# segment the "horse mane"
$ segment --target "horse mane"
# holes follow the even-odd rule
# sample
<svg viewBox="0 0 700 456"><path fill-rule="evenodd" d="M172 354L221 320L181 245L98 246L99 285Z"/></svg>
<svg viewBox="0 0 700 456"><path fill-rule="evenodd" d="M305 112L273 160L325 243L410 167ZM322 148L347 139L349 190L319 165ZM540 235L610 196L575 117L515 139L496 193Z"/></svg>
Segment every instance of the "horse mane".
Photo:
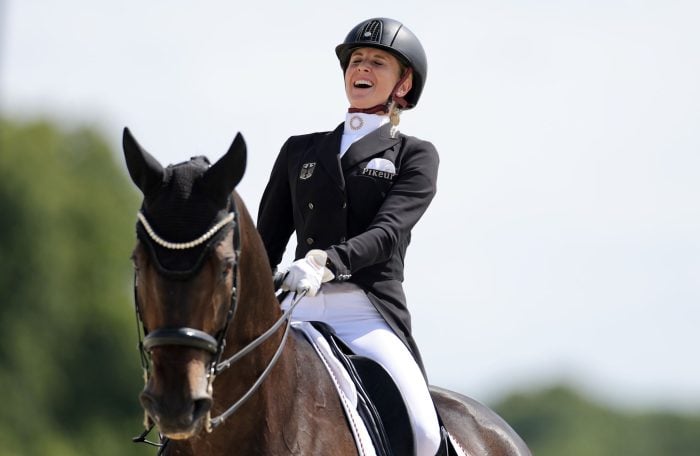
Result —
<svg viewBox="0 0 700 456"><path fill-rule="evenodd" d="M235 190L233 196L238 213L241 238L241 244L246 248L240 252L239 265L240 273L248 278L240 283L241 302L256 303L261 307L266 307L273 304L277 311L270 314L271 319L276 319L281 314L272 281L272 271L264 245L261 238L245 204Z"/></svg>

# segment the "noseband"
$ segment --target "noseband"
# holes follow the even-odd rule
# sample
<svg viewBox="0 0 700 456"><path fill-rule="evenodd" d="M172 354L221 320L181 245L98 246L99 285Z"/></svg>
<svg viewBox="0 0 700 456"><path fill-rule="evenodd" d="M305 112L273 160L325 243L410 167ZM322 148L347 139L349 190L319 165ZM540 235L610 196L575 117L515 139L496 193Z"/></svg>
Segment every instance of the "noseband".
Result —
<svg viewBox="0 0 700 456"><path fill-rule="evenodd" d="M238 291L238 267L241 251L240 228L237 222L238 215L233 197L229 205L231 212L196 240L183 243L176 243L167 241L158 236L141 211L136 216L150 239L162 247L172 250L182 250L192 248L205 243L231 223L233 231L233 245L236 257L232 270L233 280L230 303L224 323L215 336L203 331L189 327L159 328L149 331L143 324L135 280L134 297L140 353L145 382L150 379L150 353L153 348L161 346L178 346L203 350L214 355L208 370L208 392L213 395L213 382L216 376L252 351L272 336L286 322L284 334L275 353L265 369L246 393L220 415L214 418L207 414L205 427L208 433L221 424L241 407L253 394L267 377L279 358L285 345L289 331L292 311L306 292L299 293L293 303L270 328L232 356L222 361L222 357L226 342L226 336L237 307ZM146 440L146 437L154 427L154 423L147 417L146 431L133 439L134 442L145 443L161 447L161 453L169 439L162 437L160 444ZM173 274L182 278L182 272ZM206 255L209 249L201 254Z"/></svg>

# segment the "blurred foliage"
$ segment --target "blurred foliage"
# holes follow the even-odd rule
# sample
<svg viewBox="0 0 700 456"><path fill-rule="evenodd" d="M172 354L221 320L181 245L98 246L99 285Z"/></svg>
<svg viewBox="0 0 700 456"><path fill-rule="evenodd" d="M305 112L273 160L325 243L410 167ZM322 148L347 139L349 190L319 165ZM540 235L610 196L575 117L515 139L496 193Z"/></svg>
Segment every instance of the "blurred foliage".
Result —
<svg viewBox="0 0 700 456"><path fill-rule="evenodd" d="M133 310L130 255L134 240L135 213L139 199L117 155L97 132L88 128L67 131L48 122L21 123L0 119L0 329L0 387L3 399L0 408L0 456L155 455L154 449L131 444L130 437L140 432L142 413L136 397L142 386ZM523 436L537 456L700 455L700 417L658 413L622 413L600 406L563 387L511 396L495 408Z"/></svg>
<svg viewBox="0 0 700 456"><path fill-rule="evenodd" d="M130 254L134 241L134 224L138 198L115 154L96 131L86 128L66 131L46 122L20 123L0 118L0 327L3 331L0 346L0 389L4 393L0 411L0 455L103 455L154 454L135 449L129 438L140 430L141 412L136 396L142 385L136 343L136 332L132 307Z"/></svg>
<svg viewBox="0 0 700 456"><path fill-rule="evenodd" d="M646 456L700 456L700 413L695 415L653 411L645 412L619 411L596 403L565 386L554 386L543 390L511 395L493 408L521 435L536 456L617 456L623 455Z"/></svg>

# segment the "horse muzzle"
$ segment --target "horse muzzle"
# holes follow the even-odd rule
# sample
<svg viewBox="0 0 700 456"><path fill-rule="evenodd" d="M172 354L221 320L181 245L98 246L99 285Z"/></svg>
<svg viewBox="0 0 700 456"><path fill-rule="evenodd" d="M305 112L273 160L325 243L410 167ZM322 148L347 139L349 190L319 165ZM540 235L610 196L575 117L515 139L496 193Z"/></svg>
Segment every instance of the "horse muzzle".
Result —
<svg viewBox="0 0 700 456"><path fill-rule="evenodd" d="M153 370L144 389L139 397L142 407L161 433L172 439L184 439L192 436L201 430L209 414L213 401L207 378L210 355L204 351L195 349L175 350L171 347L159 347L152 350Z"/></svg>
<svg viewBox="0 0 700 456"><path fill-rule="evenodd" d="M212 398L207 396L175 401L153 395L145 389L140 396L140 401L147 415L151 418L158 428L160 433L172 439L187 439L200 432L212 405Z"/></svg>

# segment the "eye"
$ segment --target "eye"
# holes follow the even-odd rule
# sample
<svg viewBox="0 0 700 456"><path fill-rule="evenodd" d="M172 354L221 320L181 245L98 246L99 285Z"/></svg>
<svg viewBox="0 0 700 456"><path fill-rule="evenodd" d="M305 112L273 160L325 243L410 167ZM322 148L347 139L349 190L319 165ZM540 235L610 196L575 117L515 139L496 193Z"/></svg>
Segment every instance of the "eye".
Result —
<svg viewBox="0 0 700 456"><path fill-rule="evenodd" d="M141 268L140 263L141 265L141 260L139 255L137 255L135 251L131 256L130 259L132 263L134 271L137 275Z"/></svg>
<svg viewBox="0 0 700 456"><path fill-rule="evenodd" d="M235 260L233 258L229 258L224 261L222 267L221 275L221 279L224 280L231 274L234 264Z"/></svg>

